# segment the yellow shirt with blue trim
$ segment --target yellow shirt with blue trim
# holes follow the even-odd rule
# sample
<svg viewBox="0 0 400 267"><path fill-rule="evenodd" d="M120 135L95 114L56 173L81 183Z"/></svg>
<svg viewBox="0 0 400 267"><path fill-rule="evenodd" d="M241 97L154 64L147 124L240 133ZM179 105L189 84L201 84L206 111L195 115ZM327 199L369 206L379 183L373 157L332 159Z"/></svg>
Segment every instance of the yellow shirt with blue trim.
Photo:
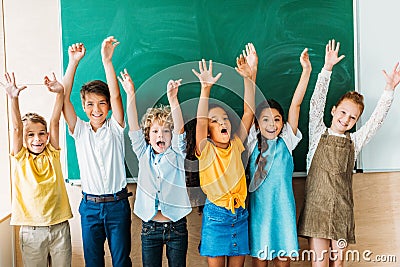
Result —
<svg viewBox="0 0 400 267"><path fill-rule="evenodd" d="M11 225L49 226L60 223L72 218L72 214L62 172L60 160L60 150L55 149L48 143L43 152L38 155L30 153L25 146L13 157L15 160L15 174L13 178L12 189L12 204Z"/></svg>
<svg viewBox="0 0 400 267"><path fill-rule="evenodd" d="M217 147L208 140L199 157L200 184L203 191L211 202L218 206L227 208L233 213L235 213L235 208L245 207L245 201L247 194L247 189L244 169L241 157L244 147L240 139L236 136L231 142L227 149Z"/></svg>

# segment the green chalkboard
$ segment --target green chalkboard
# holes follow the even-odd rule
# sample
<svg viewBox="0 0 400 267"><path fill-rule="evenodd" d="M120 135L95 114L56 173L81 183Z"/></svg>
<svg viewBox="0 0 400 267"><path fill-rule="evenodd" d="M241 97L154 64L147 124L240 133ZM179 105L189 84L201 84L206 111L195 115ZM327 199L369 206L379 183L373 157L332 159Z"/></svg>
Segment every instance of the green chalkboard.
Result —
<svg viewBox="0 0 400 267"><path fill-rule="evenodd" d="M72 43L81 42L85 44L87 52L77 71L72 97L78 116L86 120L79 96L80 85L90 80L105 78L100 56L100 48L103 38L113 35L121 42L114 54L113 62L117 72L127 68L133 77L137 90L139 117L143 114L146 108L157 103L166 103L165 89L168 79L182 78L184 85L180 90L179 97L186 121L194 116L200 89L195 76L191 72L191 68L197 68L197 61L203 58L215 61L214 73L222 72L220 83L212 92L211 96L226 103L240 116L242 111L242 100L243 80L234 72L235 59L241 52L247 42L253 42L259 55L259 68L257 82L260 91L257 102L263 97L276 99L288 111L291 99L301 73L299 55L304 48L308 47L313 69L307 92L302 106L299 126L304 138L294 152L295 164L295 171L305 171L305 162L308 144L308 119L309 101L319 72L323 65L325 46L328 40L334 38L341 42L341 52L347 56L334 70L327 103L326 122L329 122L329 109L345 91L354 90L354 81L353 0L322 1L318 0L235 0L225 1L173 0L143 1L121 0L61 0L62 34L64 71L68 63L67 47ZM73 139L67 134L68 179L79 179L79 172ZM126 140L126 157L128 176L137 176L136 160Z"/></svg>

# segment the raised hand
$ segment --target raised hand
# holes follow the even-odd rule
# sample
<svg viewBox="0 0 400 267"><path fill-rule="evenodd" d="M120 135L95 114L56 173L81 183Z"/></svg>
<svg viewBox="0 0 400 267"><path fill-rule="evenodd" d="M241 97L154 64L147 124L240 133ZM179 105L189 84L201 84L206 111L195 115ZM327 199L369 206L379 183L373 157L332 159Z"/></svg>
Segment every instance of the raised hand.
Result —
<svg viewBox="0 0 400 267"><path fill-rule="evenodd" d="M253 73L253 74L257 73L258 63L258 56L255 49L254 45L252 43L248 43L245 47L245 50L243 50L243 54Z"/></svg>
<svg viewBox="0 0 400 267"><path fill-rule="evenodd" d="M101 53L103 61L107 60L111 60L115 47L119 45L119 42L113 37L115 36L109 36L104 40L102 44Z"/></svg>
<svg viewBox="0 0 400 267"><path fill-rule="evenodd" d="M26 86L22 86L18 87L16 86L15 77L14 73L12 71L11 76L8 72L6 73L5 74L6 84L4 84L0 82L0 86L4 88L7 94L10 98L18 98L20 92L28 87Z"/></svg>
<svg viewBox="0 0 400 267"><path fill-rule="evenodd" d="M337 44L333 38L331 41L330 39L327 45L326 44L326 49L325 60L324 69L331 71L334 65L341 61L345 56L344 55L338 56L340 45L340 44L338 41Z"/></svg>
<svg viewBox="0 0 400 267"><path fill-rule="evenodd" d="M301 54L300 57L300 62L303 69L304 70L311 70L311 63L309 59L308 48L305 48Z"/></svg>
<svg viewBox="0 0 400 267"><path fill-rule="evenodd" d="M48 89L50 92L57 93L62 93L64 92L64 88L62 84L59 82L58 82L54 73L54 72L52 73L53 79L52 81L48 76L45 76L44 79L44 84Z"/></svg>
<svg viewBox="0 0 400 267"><path fill-rule="evenodd" d="M136 94L135 93L135 89L133 81L130 76L126 69L124 69L123 73L121 70L120 74L121 75L117 77L119 81L122 85L122 86L127 94L130 95Z"/></svg>
<svg viewBox="0 0 400 267"><path fill-rule="evenodd" d="M392 73L388 74L387 74L385 70L382 70L383 73L386 79L386 85L385 89L388 90L394 90L396 87L400 82L400 76L399 61L394 67Z"/></svg>
<svg viewBox="0 0 400 267"><path fill-rule="evenodd" d="M180 80L170 80L167 85L167 96L169 100L177 98L178 90L178 89L181 84L182 79L178 79Z"/></svg>
<svg viewBox="0 0 400 267"><path fill-rule="evenodd" d="M253 73L251 68L246 60L246 59L247 58L242 55L241 55L236 59L237 67L236 66L235 69L243 78L251 78Z"/></svg>
<svg viewBox="0 0 400 267"><path fill-rule="evenodd" d="M83 44L84 43L77 43L70 45L68 49L69 61L79 62L84 56L86 51L86 50Z"/></svg>
<svg viewBox="0 0 400 267"><path fill-rule="evenodd" d="M223 74L219 73L214 77L213 78L212 69L212 60L209 61L209 67L207 70L207 65L205 60L203 58L202 61L199 61L199 70L200 72L195 71L197 70L192 69L192 71L198 78L203 88L204 87L210 87L216 83L221 76Z"/></svg>

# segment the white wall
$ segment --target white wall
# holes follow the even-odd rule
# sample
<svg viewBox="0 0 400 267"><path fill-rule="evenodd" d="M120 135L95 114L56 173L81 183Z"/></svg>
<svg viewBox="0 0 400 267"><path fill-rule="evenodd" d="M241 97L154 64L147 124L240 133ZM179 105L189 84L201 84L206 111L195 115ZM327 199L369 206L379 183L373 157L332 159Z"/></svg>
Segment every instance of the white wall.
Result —
<svg viewBox="0 0 400 267"><path fill-rule="evenodd" d="M50 75L53 70L60 79L62 72L61 57L61 31L59 13L59 1L51 0L37 0L33 1L19 0L0 0L2 8L0 16L4 21L4 28L0 19L0 81L4 81L3 75L4 71L15 72L18 84L28 85L27 89L20 94L20 105L22 114L31 111L39 113L49 120L54 96L42 85L44 75ZM7 99L4 92L0 92L0 168L1 172L0 179L1 184L0 193L0 266L13 266L13 252L14 244L12 240L13 232L9 219L2 221L3 213L10 213L10 188L9 135L10 131L7 116ZM64 124L61 126L61 147L65 144L63 135L65 131ZM66 158L62 153L62 159Z"/></svg>
<svg viewBox="0 0 400 267"><path fill-rule="evenodd" d="M7 215L8 212L9 214L10 206L10 163L8 154L9 148L9 135L7 119L7 98L3 91L0 94L0 141L0 169L1 171L0 182L2 185L0 188L0 203L3 203L0 206L0 219ZM0 73L4 73L5 63L4 43L3 24L1 19L0 22ZM0 17L2 17L2 9L0 9ZM3 2L0 0L0 4Z"/></svg>
<svg viewBox="0 0 400 267"><path fill-rule="evenodd" d="M360 121L360 125L364 124L368 119L376 105L385 85L385 79L382 73L383 69L390 73L396 62L400 61L400 35L398 29L398 21L400 6L400 0L356 0L357 5L358 33L357 39L358 41L358 53L359 57L358 64L359 71L358 76L359 80L358 89L364 96L365 102L365 109ZM365 171L391 171L400 170L400 125L399 121L400 109L399 92L396 92L394 101L391 109L382 127L367 146L363 148L360 160L361 167Z"/></svg>

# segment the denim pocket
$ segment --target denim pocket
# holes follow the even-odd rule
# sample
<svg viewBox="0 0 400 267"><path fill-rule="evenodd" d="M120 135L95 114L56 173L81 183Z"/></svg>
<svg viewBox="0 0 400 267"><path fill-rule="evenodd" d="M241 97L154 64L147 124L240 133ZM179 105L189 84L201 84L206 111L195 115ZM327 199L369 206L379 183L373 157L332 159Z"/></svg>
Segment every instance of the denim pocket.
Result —
<svg viewBox="0 0 400 267"><path fill-rule="evenodd" d="M203 212L203 216L209 221L219 222L223 222L227 220L226 214L224 213L227 213L226 209L215 205L216 204L210 203L209 203L205 205Z"/></svg>
<svg viewBox="0 0 400 267"><path fill-rule="evenodd" d="M177 224L171 227L173 232L178 235L180 236L184 236L188 234L187 227L187 226L186 222L182 222Z"/></svg>
<svg viewBox="0 0 400 267"><path fill-rule="evenodd" d="M216 214L208 214L207 217L208 220L211 221L219 222L223 222L227 219L223 218L225 217L219 216Z"/></svg>

